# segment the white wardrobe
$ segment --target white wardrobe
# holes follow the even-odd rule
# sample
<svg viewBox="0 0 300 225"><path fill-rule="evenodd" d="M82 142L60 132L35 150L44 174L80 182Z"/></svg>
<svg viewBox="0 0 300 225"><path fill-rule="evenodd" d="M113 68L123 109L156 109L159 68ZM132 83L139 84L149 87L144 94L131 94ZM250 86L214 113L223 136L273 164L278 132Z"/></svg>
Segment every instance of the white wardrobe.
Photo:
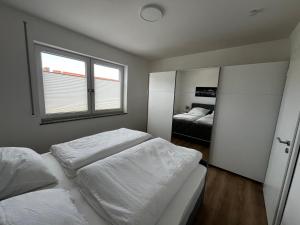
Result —
<svg viewBox="0 0 300 225"><path fill-rule="evenodd" d="M260 182L264 182L267 167L280 105L288 66L288 62L274 62L270 63L230 66L225 66L221 68L220 76L217 94L216 113L214 120L214 126L210 151L209 163L213 165ZM149 79L148 129L148 132L156 136L170 140L171 136L174 98L174 89L176 85L176 71L159 73L151 73Z"/></svg>
<svg viewBox="0 0 300 225"><path fill-rule="evenodd" d="M151 73L149 76L149 84L148 115L147 132L151 134L155 137L160 137L166 140L170 141L171 139L172 124L175 93L176 71L171 71L169 72Z"/></svg>
<svg viewBox="0 0 300 225"><path fill-rule="evenodd" d="M210 163L213 165L260 182L264 182L267 167L269 158L283 91L286 78L286 74L288 66L288 62L276 62L272 63L267 63L232 66L225 66L221 70L216 110L216 117L214 135L210 155Z"/></svg>

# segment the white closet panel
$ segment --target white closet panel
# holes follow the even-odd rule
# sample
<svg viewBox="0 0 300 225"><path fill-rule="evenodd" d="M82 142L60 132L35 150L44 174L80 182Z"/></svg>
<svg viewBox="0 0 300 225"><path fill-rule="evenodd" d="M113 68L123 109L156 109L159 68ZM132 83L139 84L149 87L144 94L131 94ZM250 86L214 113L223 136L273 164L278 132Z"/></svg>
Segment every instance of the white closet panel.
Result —
<svg viewBox="0 0 300 225"><path fill-rule="evenodd" d="M151 134L155 137L160 137L165 139L169 141L171 140L172 124L173 110L175 89L176 71L171 71L168 72L151 73L149 77L149 91L148 114L148 121L147 132Z"/></svg>
<svg viewBox="0 0 300 225"><path fill-rule="evenodd" d="M241 175L258 181L263 182L264 180L270 152L279 109L283 90L285 82L288 62L277 62L275 63L268 63L222 67L217 99L215 128L214 133L214 139L211 150L210 159L210 163L216 166Z"/></svg>

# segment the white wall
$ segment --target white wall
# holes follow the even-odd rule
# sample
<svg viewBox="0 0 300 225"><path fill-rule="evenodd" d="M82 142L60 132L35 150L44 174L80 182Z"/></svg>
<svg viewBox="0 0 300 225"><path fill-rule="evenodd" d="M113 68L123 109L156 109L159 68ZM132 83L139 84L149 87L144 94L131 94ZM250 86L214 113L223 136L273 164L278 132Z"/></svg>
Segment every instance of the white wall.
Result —
<svg viewBox="0 0 300 225"><path fill-rule="evenodd" d="M151 71L154 72L174 70L178 70L196 68L201 68L221 66L228 65L238 65L258 63L268 62L285 61L289 60L290 52L289 39L284 39L280 40L254 44L237 47L223 49L181 56L169 58L153 61L151 64Z"/></svg>
<svg viewBox="0 0 300 225"><path fill-rule="evenodd" d="M51 144L62 142L94 133L121 127L125 127L142 130L146 130L147 114L148 88L148 81L149 63L143 59L86 37L86 36L73 32L64 28L41 20L30 16L0 4L0 27L1 31L0 40L0 108L0 146L24 146L33 148L39 152L46 152ZM128 114L116 116L91 119L46 125L40 125L40 117L31 115L29 84L27 70L25 45L23 25L23 20L27 20L28 24L30 47L30 53L33 57L33 40L50 44L74 51L128 65L128 101L127 106ZM34 69L32 74L36 75ZM34 98L37 98L36 93Z"/></svg>
<svg viewBox="0 0 300 225"><path fill-rule="evenodd" d="M216 98L200 97L195 97L195 91L196 87L218 87L219 70L218 66L213 68L204 68L200 69L182 70L177 72L176 82L175 103L174 107L175 113L180 113L185 111L185 106L191 107L192 103L215 104Z"/></svg>
<svg viewBox="0 0 300 225"><path fill-rule="evenodd" d="M288 73L288 78L286 88L286 90L290 96L293 96L293 98L290 98L290 101L286 102L287 106L288 116L293 119L294 123L286 125L293 128L290 132L294 132L296 125L297 118L299 114L300 110L300 22L297 27L292 34L291 39L291 58L290 65ZM300 209L300 160L298 157L298 160L291 188L289 194L287 203L283 218L282 225L298 225L300 220L299 207Z"/></svg>

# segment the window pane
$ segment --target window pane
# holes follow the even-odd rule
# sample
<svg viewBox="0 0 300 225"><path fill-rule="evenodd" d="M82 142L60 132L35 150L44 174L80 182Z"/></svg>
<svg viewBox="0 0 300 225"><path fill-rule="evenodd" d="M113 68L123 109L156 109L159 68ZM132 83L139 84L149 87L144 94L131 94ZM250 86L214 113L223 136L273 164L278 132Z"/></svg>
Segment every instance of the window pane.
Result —
<svg viewBox="0 0 300 225"><path fill-rule="evenodd" d="M83 61L60 56L42 52L41 54L42 66L43 86L44 90L45 112L47 114L61 113L76 112L88 111L87 91L87 84L86 63Z"/></svg>
<svg viewBox="0 0 300 225"><path fill-rule="evenodd" d="M119 69L114 68L97 64L94 64L94 77L95 99L95 110L117 109L121 108L121 77L120 79L121 74Z"/></svg>

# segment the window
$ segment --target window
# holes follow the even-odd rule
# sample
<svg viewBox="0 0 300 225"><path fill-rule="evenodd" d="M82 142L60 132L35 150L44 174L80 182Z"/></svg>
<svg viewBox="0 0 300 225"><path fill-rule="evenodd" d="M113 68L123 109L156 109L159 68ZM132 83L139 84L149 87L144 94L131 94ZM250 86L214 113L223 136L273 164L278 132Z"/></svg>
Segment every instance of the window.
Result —
<svg viewBox="0 0 300 225"><path fill-rule="evenodd" d="M42 121L51 121L85 117L91 117L123 113L124 111L124 80L125 66L65 51L39 45L36 44L37 56L39 100Z"/></svg>
<svg viewBox="0 0 300 225"><path fill-rule="evenodd" d="M97 111L114 109L114 110L122 108L122 84L122 80L123 68L119 66L109 64L98 61L93 61L92 65L93 71L94 86L95 98L95 110Z"/></svg>
<svg viewBox="0 0 300 225"><path fill-rule="evenodd" d="M86 63L81 60L73 59L63 56L54 55L50 53L42 52L41 55L43 86L44 94L45 114L69 113L72 112L88 112L87 82Z"/></svg>

